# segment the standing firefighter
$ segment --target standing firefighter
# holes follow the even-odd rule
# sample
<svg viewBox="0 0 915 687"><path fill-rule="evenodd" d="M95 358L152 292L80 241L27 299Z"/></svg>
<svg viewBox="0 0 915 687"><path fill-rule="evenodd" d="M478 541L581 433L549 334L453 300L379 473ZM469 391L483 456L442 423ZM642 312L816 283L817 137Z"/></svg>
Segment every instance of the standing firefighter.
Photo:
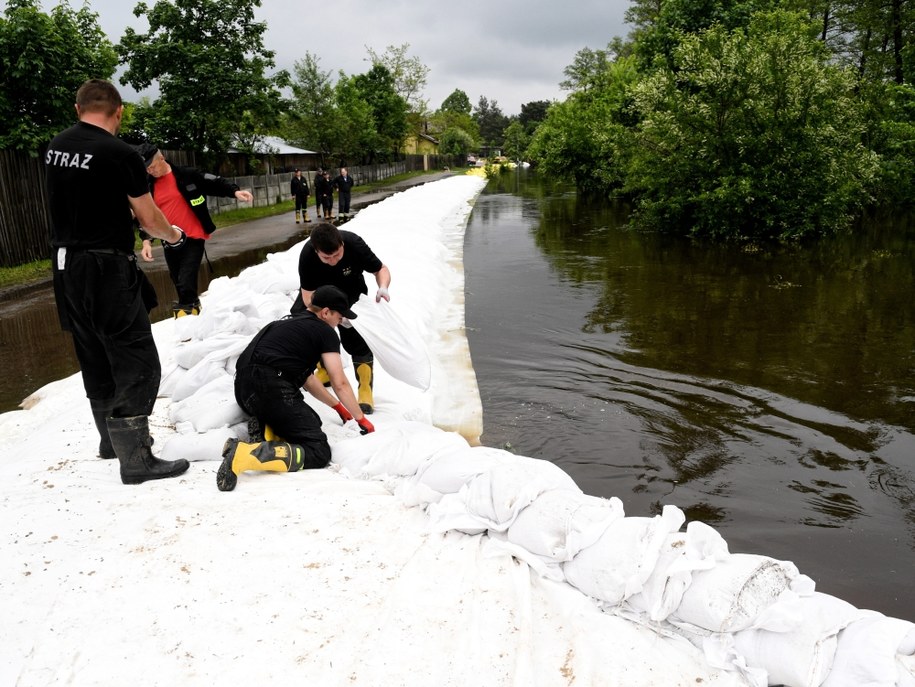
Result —
<svg viewBox="0 0 915 687"><path fill-rule="evenodd" d="M375 297L376 303L382 299L390 300L388 289L391 279L390 271L372 251L359 235L348 231L342 231L329 222L319 222L312 230L309 241L303 246L299 262L300 293L291 311L296 312L312 303L312 296L319 287L330 284L339 288L345 293L350 307L368 290L363 273L367 272L374 275L378 289ZM358 382L358 402L364 413L370 414L374 411L373 388L373 354L365 340L355 329L343 326L339 331L342 346L352 357ZM322 382L328 383L326 372L319 367L318 375Z"/></svg>
<svg viewBox="0 0 915 687"><path fill-rule="evenodd" d="M165 461L152 456L148 422L158 391L161 373L160 361L141 293L144 280L133 251L135 238L132 213L149 234L178 249L186 239L183 231L169 223L150 195L143 160L134 148L117 138L124 106L117 90L109 81L89 80L80 87L75 98L79 123L57 135L51 142L46 155L55 295L63 329L71 331L85 389L101 439L99 451L102 458L119 458L121 482L131 484L180 475L190 467L186 460Z"/></svg>
<svg viewBox="0 0 915 687"><path fill-rule="evenodd" d="M295 221L298 225L302 219L306 224L312 221L308 218L307 208L307 204L310 193L309 187L306 178L302 176L301 170L296 168L290 183L290 188L291 194L295 202Z"/></svg>
<svg viewBox="0 0 915 687"><path fill-rule="evenodd" d="M373 425L363 414L343 370L340 352L340 342L334 330L344 318L353 318L345 293L333 286L324 286L314 291L309 307L301 312L265 326L246 348L236 364L235 393L237 403L256 420L256 426L263 429L264 437L251 435L249 443L230 438L223 447L223 462L217 472L217 488L222 491L234 490L239 473L249 470L288 472L326 467L331 459L331 450L318 415L305 401L301 393L302 386L314 397L335 410L343 422L355 419L362 434L374 431ZM331 395L313 373L319 362L327 372L337 398ZM264 440L274 436L283 438L275 440Z"/></svg>

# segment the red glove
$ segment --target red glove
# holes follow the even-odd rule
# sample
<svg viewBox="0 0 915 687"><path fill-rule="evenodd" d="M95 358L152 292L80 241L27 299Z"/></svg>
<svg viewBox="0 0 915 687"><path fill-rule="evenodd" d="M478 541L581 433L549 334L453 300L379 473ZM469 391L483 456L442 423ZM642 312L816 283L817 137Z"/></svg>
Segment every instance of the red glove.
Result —
<svg viewBox="0 0 915 687"><path fill-rule="evenodd" d="M373 424L369 421L367 417L364 416L356 422L360 425L360 434L364 435L375 431Z"/></svg>
<svg viewBox="0 0 915 687"><path fill-rule="evenodd" d="M342 402L338 402L333 408L338 414L344 424L348 421L353 419L353 417L349 411L345 407Z"/></svg>

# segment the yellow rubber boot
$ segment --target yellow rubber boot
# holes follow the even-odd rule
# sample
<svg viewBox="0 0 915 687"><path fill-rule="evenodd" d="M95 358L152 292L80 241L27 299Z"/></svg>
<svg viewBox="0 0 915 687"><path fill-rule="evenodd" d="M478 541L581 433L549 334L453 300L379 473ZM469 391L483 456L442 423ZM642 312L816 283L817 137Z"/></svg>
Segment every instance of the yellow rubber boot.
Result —
<svg viewBox="0 0 915 687"><path fill-rule="evenodd" d="M358 384L357 399L360 407L364 414L372 414L374 405L373 400L373 362L363 362L356 365L356 373Z"/></svg>
<svg viewBox="0 0 915 687"><path fill-rule="evenodd" d="M303 210L303 221L306 223L310 223L311 221L309 217L308 216L307 210Z"/></svg>
<svg viewBox="0 0 915 687"><path fill-rule="evenodd" d="M300 221L301 214L299 210L296 210L295 213L295 221L297 225L298 223L299 225Z"/></svg>
<svg viewBox="0 0 915 687"><path fill-rule="evenodd" d="M319 362L314 373L317 377L320 382L326 387L330 387L331 385L330 379L328 374L326 370L320 362Z"/></svg>
<svg viewBox="0 0 915 687"><path fill-rule="evenodd" d="M225 442L222 453L223 460L217 472L217 486L220 491L232 491L237 483L237 476L243 472L249 470L283 472L293 472L301 469L304 461L304 451L299 445L276 441L265 441L257 443L242 442L235 438L230 438Z"/></svg>

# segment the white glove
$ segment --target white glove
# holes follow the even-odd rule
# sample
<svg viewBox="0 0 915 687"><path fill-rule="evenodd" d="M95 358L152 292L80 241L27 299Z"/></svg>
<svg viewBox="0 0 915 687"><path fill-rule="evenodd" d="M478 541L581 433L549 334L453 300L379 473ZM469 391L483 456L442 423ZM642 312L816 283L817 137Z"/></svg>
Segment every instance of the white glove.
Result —
<svg viewBox="0 0 915 687"><path fill-rule="evenodd" d="M353 326L349 319L345 317L343 317L340 322L340 326L348 329L353 327Z"/></svg>
<svg viewBox="0 0 915 687"><path fill-rule="evenodd" d="M388 290L386 287L380 287L377 292L375 297L376 303L381 301L383 299L389 302L390 298Z"/></svg>

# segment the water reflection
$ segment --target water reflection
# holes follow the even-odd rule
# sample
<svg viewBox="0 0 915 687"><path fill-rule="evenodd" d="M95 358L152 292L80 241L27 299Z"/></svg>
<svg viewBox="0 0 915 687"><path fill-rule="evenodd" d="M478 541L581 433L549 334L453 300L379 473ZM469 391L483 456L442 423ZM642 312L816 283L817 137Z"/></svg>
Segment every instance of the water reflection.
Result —
<svg viewBox="0 0 915 687"><path fill-rule="evenodd" d="M551 187L514 174L491 184L476 205L466 234L465 261L469 339L484 406L484 442L558 462L591 494L621 496L630 514L656 513L666 502L681 506L689 517L716 524L735 550L761 551L794 561L819 580L823 571L850 601L900 615L888 602L904 585L901 575L915 563L915 495L912 490L915 449L915 276L915 231L909 218L873 220L855 233L823 241L812 247L724 246L624 230L627 208L580 199L568 189ZM903 617L915 617L915 602L908 599ZM880 595L866 584L876 579Z"/></svg>

